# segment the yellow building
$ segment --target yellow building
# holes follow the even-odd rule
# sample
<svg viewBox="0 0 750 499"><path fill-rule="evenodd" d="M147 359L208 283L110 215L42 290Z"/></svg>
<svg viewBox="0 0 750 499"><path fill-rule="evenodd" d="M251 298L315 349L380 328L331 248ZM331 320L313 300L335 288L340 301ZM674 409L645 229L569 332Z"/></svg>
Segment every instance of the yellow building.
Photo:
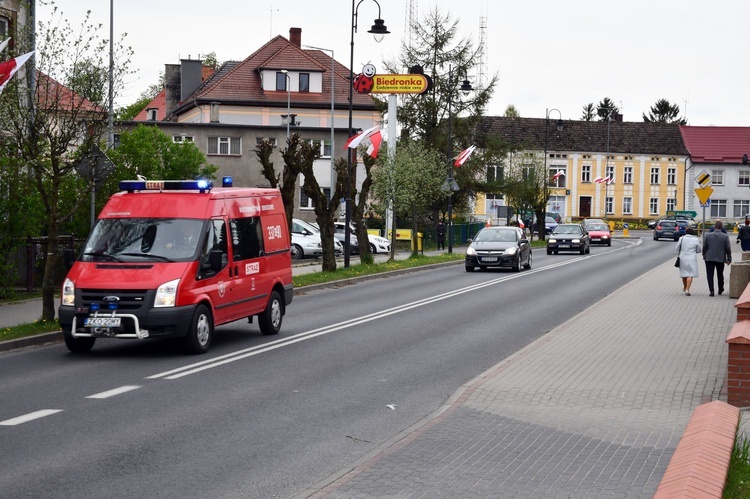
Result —
<svg viewBox="0 0 750 499"><path fill-rule="evenodd" d="M686 171L688 155L677 124L610 121L563 121L559 131L556 120L532 118L485 117L478 128L477 143L480 147L490 137L508 146L511 153L503 164L488 167L488 179L502 179L513 168L523 167L524 163L546 164L552 192L547 211L559 213L564 220L568 221L591 217L628 220L651 219L670 211L683 211L686 206ZM505 204L502 194L477 196L474 215L479 219L497 218Z"/></svg>

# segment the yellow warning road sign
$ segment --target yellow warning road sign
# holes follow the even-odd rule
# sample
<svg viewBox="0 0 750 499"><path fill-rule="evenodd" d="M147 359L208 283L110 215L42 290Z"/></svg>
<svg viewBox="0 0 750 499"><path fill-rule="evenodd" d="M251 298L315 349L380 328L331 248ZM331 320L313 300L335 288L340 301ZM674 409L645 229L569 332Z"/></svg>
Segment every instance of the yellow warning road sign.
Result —
<svg viewBox="0 0 750 499"><path fill-rule="evenodd" d="M699 199L701 205L705 205L713 192L713 189L710 187L705 187L701 188L698 188L694 190Z"/></svg>

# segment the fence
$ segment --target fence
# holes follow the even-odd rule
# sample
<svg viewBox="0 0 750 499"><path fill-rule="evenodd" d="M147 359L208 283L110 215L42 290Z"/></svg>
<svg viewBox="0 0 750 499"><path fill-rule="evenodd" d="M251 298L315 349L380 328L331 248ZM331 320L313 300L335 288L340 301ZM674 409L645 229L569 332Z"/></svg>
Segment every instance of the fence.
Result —
<svg viewBox="0 0 750 499"><path fill-rule="evenodd" d="M30 292L41 288L46 262L48 238L44 237L30 237L19 242L8 254L8 262L14 288ZM65 248L78 249L83 241L77 240L71 235L63 235L59 237L57 266L55 272L55 282L61 284L67 272L65 267L63 254Z"/></svg>

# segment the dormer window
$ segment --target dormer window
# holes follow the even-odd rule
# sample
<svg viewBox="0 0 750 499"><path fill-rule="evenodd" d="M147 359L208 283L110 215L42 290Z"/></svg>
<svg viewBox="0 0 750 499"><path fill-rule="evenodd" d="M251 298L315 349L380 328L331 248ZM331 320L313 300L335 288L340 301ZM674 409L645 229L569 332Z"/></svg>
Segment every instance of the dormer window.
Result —
<svg viewBox="0 0 750 499"><path fill-rule="evenodd" d="M148 108L146 112L147 114L147 120L152 121L156 121L157 119L158 108Z"/></svg>
<svg viewBox="0 0 750 499"><path fill-rule="evenodd" d="M300 73L299 76L299 92L309 92L310 90L310 74L308 73Z"/></svg>
<svg viewBox="0 0 750 499"><path fill-rule="evenodd" d="M287 91L287 73L281 72L277 72L276 75L276 90L279 91Z"/></svg>

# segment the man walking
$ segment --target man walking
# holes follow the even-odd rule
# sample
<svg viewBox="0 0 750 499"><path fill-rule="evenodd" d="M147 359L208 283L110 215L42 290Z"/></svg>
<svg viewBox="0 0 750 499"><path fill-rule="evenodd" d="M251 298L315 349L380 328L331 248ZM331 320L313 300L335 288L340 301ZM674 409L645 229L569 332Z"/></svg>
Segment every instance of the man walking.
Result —
<svg viewBox="0 0 750 499"><path fill-rule="evenodd" d="M437 250L445 249L445 236L446 234L445 227L442 220L439 220L437 227Z"/></svg>
<svg viewBox="0 0 750 499"><path fill-rule="evenodd" d="M715 223L713 231L705 235L705 239L702 250L703 258L705 262L709 291L709 296L714 296L714 271L716 271L718 287L718 294L721 295L724 290L724 264L731 264L731 246L728 235L722 231L724 225L718 219Z"/></svg>

